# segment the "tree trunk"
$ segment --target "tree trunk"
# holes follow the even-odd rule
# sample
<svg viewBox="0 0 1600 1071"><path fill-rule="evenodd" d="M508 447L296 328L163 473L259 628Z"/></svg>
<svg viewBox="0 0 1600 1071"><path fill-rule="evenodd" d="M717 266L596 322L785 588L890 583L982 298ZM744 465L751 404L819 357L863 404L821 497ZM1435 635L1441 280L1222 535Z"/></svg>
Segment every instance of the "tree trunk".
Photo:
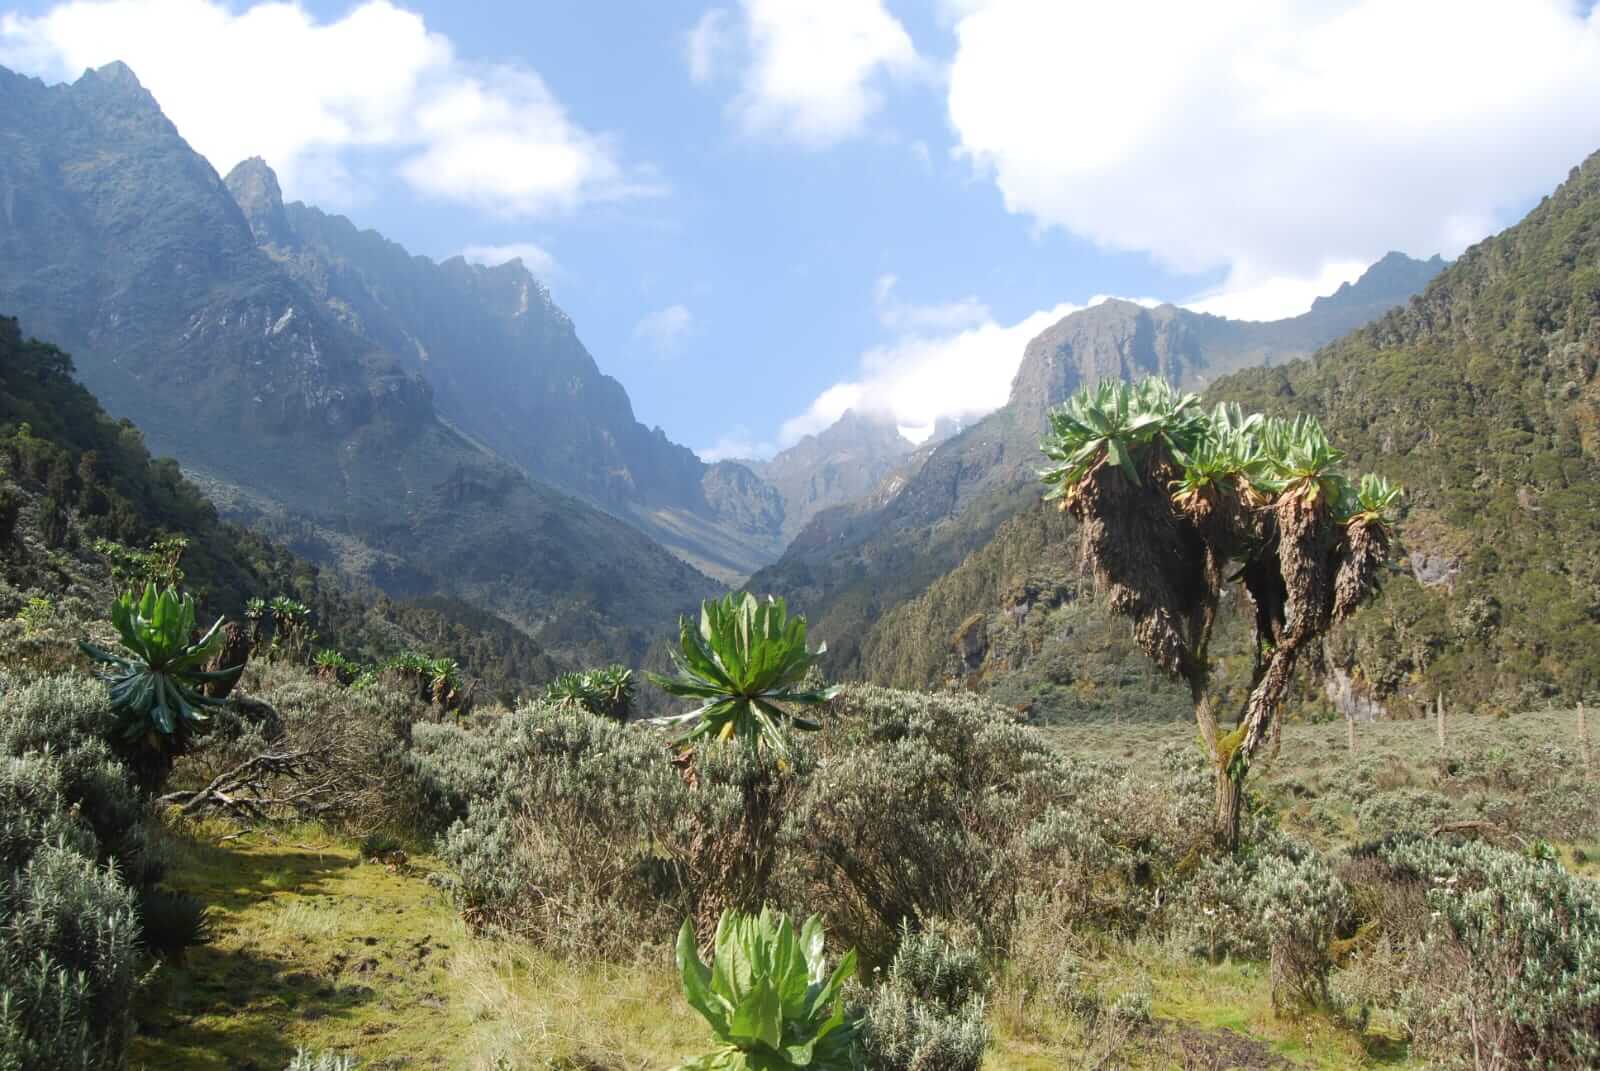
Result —
<svg viewBox="0 0 1600 1071"><path fill-rule="evenodd" d="M1219 845L1231 854L1237 850L1239 834L1239 824L1243 787L1243 782L1232 778L1227 768L1219 767L1216 772L1216 800L1215 833Z"/></svg>
<svg viewBox="0 0 1600 1071"><path fill-rule="evenodd" d="M1592 774L1592 763L1591 748L1587 729L1584 703L1580 700L1577 705L1577 731L1585 781L1589 780Z"/></svg>
<svg viewBox="0 0 1600 1071"><path fill-rule="evenodd" d="M1356 728L1354 716L1347 716L1347 725L1348 749L1352 754L1357 750L1356 737Z"/></svg>

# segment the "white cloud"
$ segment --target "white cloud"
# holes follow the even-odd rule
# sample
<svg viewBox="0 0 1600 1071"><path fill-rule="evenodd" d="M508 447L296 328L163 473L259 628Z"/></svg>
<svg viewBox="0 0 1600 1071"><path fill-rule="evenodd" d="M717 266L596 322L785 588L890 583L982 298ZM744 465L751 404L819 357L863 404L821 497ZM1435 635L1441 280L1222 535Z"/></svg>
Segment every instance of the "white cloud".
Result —
<svg viewBox="0 0 1600 1071"><path fill-rule="evenodd" d="M687 56L691 77L699 83L711 78L717 56L732 47L736 35L745 56L741 87L728 109L747 134L793 141L809 147L826 146L859 134L883 104L881 86L885 78L921 77L926 70L905 27L877 0L741 0L741 18L735 35L728 12L715 10L704 15L691 34Z"/></svg>
<svg viewBox="0 0 1600 1071"><path fill-rule="evenodd" d="M777 444L754 437L747 426L739 425L711 446L697 451L698 456L704 461L710 463L727 460L769 459L777 450Z"/></svg>
<svg viewBox="0 0 1600 1071"><path fill-rule="evenodd" d="M993 177L1011 210L1119 250L1147 251L1166 266L1184 272L1228 270L1228 283L1199 304L1256 316L1299 312L1351 263L1368 264L1390 249L1453 255L1553 185L1600 143L1600 14L1565 0L1451 0L1300 2L1062 4L1053 0L946 0L945 14L955 17L958 46L950 74L948 105L960 152Z"/></svg>
<svg viewBox="0 0 1600 1071"><path fill-rule="evenodd" d="M651 313L642 318L634 329L634 337L645 342L660 355L675 354L693 329L694 321L691 311L683 304L675 304Z"/></svg>
<svg viewBox="0 0 1600 1071"><path fill-rule="evenodd" d="M685 57L692 80L697 83L705 83L713 77L721 55L731 44L731 12L722 8L712 8L704 13L690 32L685 43Z"/></svg>
<svg viewBox="0 0 1600 1071"><path fill-rule="evenodd" d="M48 78L68 78L118 59L127 62L184 136L222 173L251 154L265 156L291 194L348 203L353 197L348 159L353 150L380 151L412 187L425 194L468 202L505 214L531 215L571 209L580 203L650 193L652 184L625 170L614 143L574 123L536 72L521 66L479 66L459 58L449 38L428 29L422 17L385 0L367 0L332 21L321 21L297 2L235 6L213 0L71 0L36 15L0 15L0 62Z"/></svg>
<svg viewBox="0 0 1600 1071"><path fill-rule="evenodd" d="M1011 384L1028 342L1050 325L1082 306L1064 304L1032 314L1016 324L1003 325L990 318L944 334L911 334L863 353L858 377L829 386L803 413L783 423L778 442L786 446L833 424L848 409L886 416L917 438L925 437L942 417L966 421L997 409L1007 401Z"/></svg>
<svg viewBox="0 0 1600 1071"><path fill-rule="evenodd" d="M987 322L990 318L990 308L975 297L970 296L948 303L932 305L918 305L900 301L893 293L898 280L894 274L884 274L875 282L874 297L880 323L891 330L908 333L932 333L953 331Z"/></svg>
<svg viewBox="0 0 1600 1071"><path fill-rule="evenodd" d="M1221 286L1181 302L1183 306L1194 311L1243 320L1275 320L1304 313L1316 298L1334 293L1342 283L1355 281L1369 265L1361 261L1335 261L1324 264L1314 276L1303 278L1291 276L1253 277L1244 266L1235 266Z"/></svg>
<svg viewBox="0 0 1600 1071"><path fill-rule="evenodd" d="M470 245L461 250L460 254L467 262L493 267L501 265L513 260L520 260L525 268L535 276L545 279L555 274L557 265L553 255L539 245L529 242L495 245Z"/></svg>

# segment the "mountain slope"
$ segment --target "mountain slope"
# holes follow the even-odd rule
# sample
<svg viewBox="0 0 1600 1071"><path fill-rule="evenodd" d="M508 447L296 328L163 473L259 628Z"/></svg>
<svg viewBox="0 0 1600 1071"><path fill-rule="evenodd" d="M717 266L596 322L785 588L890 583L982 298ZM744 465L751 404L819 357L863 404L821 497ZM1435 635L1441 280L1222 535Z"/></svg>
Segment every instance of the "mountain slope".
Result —
<svg viewBox="0 0 1600 1071"><path fill-rule="evenodd" d="M833 425L814 435L810 435L768 460L744 463L778 492L784 504L782 533L785 546L822 510L858 500L873 491L914 449L914 445L903 437L892 422L876 420L848 409Z"/></svg>
<svg viewBox="0 0 1600 1071"><path fill-rule="evenodd" d="M1600 154L1595 154L1520 223L1468 250L1414 302L1329 346L1312 360L1219 382L1215 393L1274 411L1316 413L1357 470L1381 470L1407 485L1408 507L1401 533L1408 553L1404 572L1391 578L1384 596L1331 644L1330 656L1388 705L1402 710L1423 708L1438 690L1452 702L1517 710L1558 694L1578 698L1600 686L1600 331Z"/></svg>
<svg viewBox="0 0 1600 1071"><path fill-rule="evenodd" d="M579 339L572 322L518 259L496 267L469 264L458 256L437 264L341 217L298 203L284 204L275 176L261 159L240 163L225 179L264 253L310 290L341 324L396 358L430 385L440 415L541 481L576 495L641 528L685 559L722 576L744 575L778 555L783 506L776 492L730 461L708 466L688 449L637 422L622 384L602 373Z"/></svg>
<svg viewBox="0 0 1600 1071"><path fill-rule="evenodd" d="M250 225L216 172L189 148L125 65L115 64L55 87L0 70L0 306L20 317L24 329L73 350L83 380L115 414L136 417L154 449L171 453L225 499L305 531L299 548L402 595L459 595L512 621L551 649L580 660L638 656L660 629L713 585L629 526L539 483L535 483L436 417L431 387L379 341L351 330L290 272L260 249Z"/></svg>
<svg viewBox="0 0 1600 1071"><path fill-rule="evenodd" d="M167 458L152 460L136 427L111 419L73 377L72 359L54 346L22 339L16 320L0 317L0 522L0 617L16 614L30 600L88 599L87 614L103 615L130 557L160 539L179 535L187 542L177 563L204 613L240 620L247 598L286 595L310 605L322 643L355 658L377 660L413 650L454 657L493 694L511 695L549 679L563 668L532 640L506 622L454 600L439 597L420 604L391 601L372 591L345 592L309 564L255 533L219 520L216 510Z"/></svg>
<svg viewBox="0 0 1600 1071"><path fill-rule="evenodd" d="M1039 440L1047 426L1046 412L1081 386L1109 376L1131 379L1158 373L1188 388L1202 387L1217 376L1247 366L1279 363L1305 354L1358 322L1405 300L1444 263L1437 258L1423 262L1390 253L1359 279L1297 318L1261 323L1233 321L1167 305L1152 308L1114 299L1071 314L1038 335L1026 347L1007 405L937 446L915 471L868 499L818 514L776 564L753 577L752 585L788 595L809 612L830 645L834 673L882 675L882 663L863 663L863 648L872 646L874 629L894 608L915 598L993 539L1004 521L1034 507L1040 496L1035 484ZM951 642L946 632L928 642Z"/></svg>

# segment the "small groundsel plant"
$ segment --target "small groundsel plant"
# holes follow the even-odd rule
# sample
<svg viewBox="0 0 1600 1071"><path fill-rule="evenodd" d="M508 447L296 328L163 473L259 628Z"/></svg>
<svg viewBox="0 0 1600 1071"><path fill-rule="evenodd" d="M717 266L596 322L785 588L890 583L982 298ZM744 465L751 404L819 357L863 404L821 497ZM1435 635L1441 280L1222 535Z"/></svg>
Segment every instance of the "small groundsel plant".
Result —
<svg viewBox="0 0 1600 1071"><path fill-rule="evenodd" d="M563 673L546 687L545 702L561 708L583 710L591 714L624 723L631 716L635 695L635 685L633 671L622 665L612 665L601 669Z"/></svg>
<svg viewBox="0 0 1600 1071"><path fill-rule="evenodd" d="M710 964L701 961L692 922L686 920L677 939L677 960L687 1001L709 1022L718 1045L712 1052L681 1064L676 1071L785 1071L796 1068L837 1071L859 1067L856 1023L848 1018L841 991L856 969L855 951L846 954L832 973L827 968L821 918L811 916L797 932L785 914L765 909L758 916L726 911L717 926Z"/></svg>
<svg viewBox="0 0 1600 1071"><path fill-rule="evenodd" d="M110 615L121 640L122 652L110 651L85 642L79 646L88 656L112 668L106 675L112 707L119 717L119 732L126 742L143 741L150 749L182 753L192 733L208 719L202 710L222 703L203 694L203 683L235 676L239 667L209 673L201 668L221 647L221 618L197 641L192 640L196 621L194 600L170 587L159 593L151 583L137 600L130 592L116 599Z"/></svg>
<svg viewBox="0 0 1600 1071"><path fill-rule="evenodd" d="M672 655L679 674L673 678L651 673L650 680L673 696L702 702L694 711L661 720L663 724L689 724L680 741L686 743L699 739L738 740L751 746L770 746L781 754L787 752L786 731L790 727L811 731L821 728L817 722L794 715L792 708L816 706L835 698L836 688L808 689L804 684L807 673L827 650L825 644L812 653L807 647L805 618L789 616L784 599L770 597L764 601L749 593L733 593L721 599L704 601L698 628L687 618L681 618L679 650Z"/></svg>

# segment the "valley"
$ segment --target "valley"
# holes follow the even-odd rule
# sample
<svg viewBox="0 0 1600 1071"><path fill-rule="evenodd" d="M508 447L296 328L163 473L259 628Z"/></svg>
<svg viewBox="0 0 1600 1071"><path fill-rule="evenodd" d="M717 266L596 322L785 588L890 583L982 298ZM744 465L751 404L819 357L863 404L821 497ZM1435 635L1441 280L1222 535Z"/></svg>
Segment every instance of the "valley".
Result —
<svg viewBox="0 0 1600 1071"><path fill-rule="evenodd" d="M1454 51L1388 11L1148 12L978 0L911 17L893 0L676 11L358 4L339 14L292 4L98 0L0 10L0 1071L924 1071L1584 1070L1600 1065L1600 153L1550 166L1600 133L1567 115L1600 89L1600 11L1463 8L1438 16Z"/></svg>

